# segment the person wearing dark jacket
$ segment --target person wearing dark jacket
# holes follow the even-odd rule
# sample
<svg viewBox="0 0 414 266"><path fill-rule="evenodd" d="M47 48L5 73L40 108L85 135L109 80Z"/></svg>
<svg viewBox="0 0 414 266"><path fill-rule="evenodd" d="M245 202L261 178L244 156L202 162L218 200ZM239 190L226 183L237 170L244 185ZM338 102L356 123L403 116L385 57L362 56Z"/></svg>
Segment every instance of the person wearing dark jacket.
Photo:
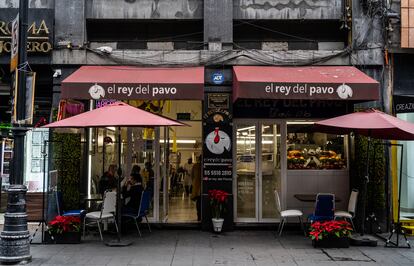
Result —
<svg viewBox="0 0 414 266"><path fill-rule="evenodd" d="M132 169L130 177L127 180L122 188L122 193L123 197L125 200L125 204L123 208L123 213L128 213L137 214L140 206L141 196L143 191L142 178L139 172L140 172L140 167L136 165Z"/></svg>
<svg viewBox="0 0 414 266"><path fill-rule="evenodd" d="M116 169L116 165L112 165L114 164L110 165L107 172L105 172L99 182L99 193L103 196L105 192L105 191L110 190L116 189L117 185L117 179L115 176Z"/></svg>

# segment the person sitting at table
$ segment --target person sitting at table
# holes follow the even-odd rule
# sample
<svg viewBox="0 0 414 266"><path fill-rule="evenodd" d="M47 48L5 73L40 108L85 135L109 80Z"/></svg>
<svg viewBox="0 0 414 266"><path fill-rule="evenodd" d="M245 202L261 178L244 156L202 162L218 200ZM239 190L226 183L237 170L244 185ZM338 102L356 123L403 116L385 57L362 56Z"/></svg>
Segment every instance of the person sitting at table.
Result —
<svg viewBox="0 0 414 266"><path fill-rule="evenodd" d="M133 166L129 179L127 179L122 188L122 194L125 201L122 212L125 213L137 214L140 206L141 195L143 191L142 178L140 174L140 167L137 165Z"/></svg>
<svg viewBox="0 0 414 266"><path fill-rule="evenodd" d="M154 192L154 175L155 177L154 171L153 171L151 162L147 161L145 164L145 168L141 171L141 175L143 180L143 185L147 191L150 191L152 195Z"/></svg>
<svg viewBox="0 0 414 266"><path fill-rule="evenodd" d="M105 192L105 191L110 190L116 189L117 185L117 180L115 176L117 166L113 164L111 164L108 169L108 171L104 173L99 182L99 193L103 196Z"/></svg>

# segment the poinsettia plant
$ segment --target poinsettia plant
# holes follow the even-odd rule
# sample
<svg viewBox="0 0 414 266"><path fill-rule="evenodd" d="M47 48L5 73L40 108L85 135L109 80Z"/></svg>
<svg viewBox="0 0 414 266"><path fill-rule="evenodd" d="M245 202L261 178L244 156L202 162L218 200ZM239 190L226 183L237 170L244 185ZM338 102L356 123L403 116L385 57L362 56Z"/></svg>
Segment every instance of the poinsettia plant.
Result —
<svg viewBox="0 0 414 266"><path fill-rule="evenodd" d="M312 240L316 240L317 241L327 237L330 236L338 237L339 238L344 237L348 237L350 236L352 231L353 231L351 224L349 222L341 220L330 220L332 221L316 222L312 223L310 227L311 227L311 229L309 235Z"/></svg>
<svg viewBox="0 0 414 266"><path fill-rule="evenodd" d="M79 217L73 216L56 216L53 220L48 223L48 229L49 233L53 235L58 234L62 234L68 232L80 232L81 226L81 221Z"/></svg>
<svg viewBox="0 0 414 266"><path fill-rule="evenodd" d="M212 209L212 212L213 218L219 219L221 217L225 210L225 206L229 195L230 194L222 190L218 190L214 189L208 191L208 196L210 200L210 205Z"/></svg>

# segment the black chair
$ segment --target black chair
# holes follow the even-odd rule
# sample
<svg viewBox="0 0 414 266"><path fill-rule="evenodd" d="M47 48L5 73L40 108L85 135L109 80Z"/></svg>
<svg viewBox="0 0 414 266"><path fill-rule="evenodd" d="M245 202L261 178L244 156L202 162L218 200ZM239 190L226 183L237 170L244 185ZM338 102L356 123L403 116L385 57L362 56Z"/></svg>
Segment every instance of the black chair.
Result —
<svg viewBox="0 0 414 266"><path fill-rule="evenodd" d="M134 214L132 213L124 213L123 212L122 217L130 218L134 220L137 230L139 235L142 236L139 228L138 221L139 220L143 218L145 218L149 231L151 232L150 224L149 224L148 220L147 215L149 212L150 205L151 203L152 193L149 191L144 191L141 196L140 206L138 212Z"/></svg>

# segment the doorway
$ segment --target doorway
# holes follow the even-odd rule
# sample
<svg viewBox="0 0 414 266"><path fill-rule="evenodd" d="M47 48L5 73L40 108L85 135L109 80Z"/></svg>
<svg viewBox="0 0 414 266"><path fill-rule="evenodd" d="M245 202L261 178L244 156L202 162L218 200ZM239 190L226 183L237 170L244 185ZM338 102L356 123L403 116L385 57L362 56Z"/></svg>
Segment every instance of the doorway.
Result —
<svg viewBox="0 0 414 266"><path fill-rule="evenodd" d="M282 121L256 121L242 120L234 122L234 134L236 141L236 145L234 145L234 154L236 161L234 168L234 189L236 196L234 202L235 222L274 222L279 218L276 211L276 203L274 190L278 190L283 205L283 187L285 183L286 167L284 158L286 158L286 145L285 141L286 123Z"/></svg>
<svg viewBox="0 0 414 266"><path fill-rule="evenodd" d="M148 215L150 221L156 223L198 223L197 215L196 202L191 199L191 192L186 193L185 186L190 185L191 173L191 168L186 166L191 157L193 165L202 152L202 101L179 100L181 101L129 101L129 104L164 116L173 119L181 121L187 125L182 127L124 127L120 129L121 139L121 161L118 162L117 154L119 144L117 138L119 129L115 127L98 128L90 130L90 144L88 152L88 159L90 163L88 169L87 191L91 197L100 198L99 187L99 181L104 173L112 165L120 165L125 178L129 176L133 167L139 167L143 185L145 189L149 189L154 192ZM184 168L188 169L184 172Z"/></svg>
<svg viewBox="0 0 414 266"><path fill-rule="evenodd" d="M164 223L193 223L198 222L196 207L196 202L191 198L194 196L193 189L201 187L193 185L193 168L198 159L201 154L201 122L197 121L184 121L189 126L183 127L176 127L164 128L161 132L160 145L161 155L160 164L161 168L160 175L160 188L159 192L160 206L160 221Z"/></svg>
<svg viewBox="0 0 414 266"><path fill-rule="evenodd" d="M197 214L196 201L192 199L196 195L194 187L200 191L200 185L192 186L193 178L192 169L202 152L202 124L201 120L202 110L202 101L171 101L169 108L165 108L162 113L164 116L181 121L188 126L178 127L161 128L159 132L159 158L158 160L159 168L158 182L159 190L155 193L159 200L159 212L158 221L164 223L197 223L198 219ZM199 180L201 184L201 175Z"/></svg>

